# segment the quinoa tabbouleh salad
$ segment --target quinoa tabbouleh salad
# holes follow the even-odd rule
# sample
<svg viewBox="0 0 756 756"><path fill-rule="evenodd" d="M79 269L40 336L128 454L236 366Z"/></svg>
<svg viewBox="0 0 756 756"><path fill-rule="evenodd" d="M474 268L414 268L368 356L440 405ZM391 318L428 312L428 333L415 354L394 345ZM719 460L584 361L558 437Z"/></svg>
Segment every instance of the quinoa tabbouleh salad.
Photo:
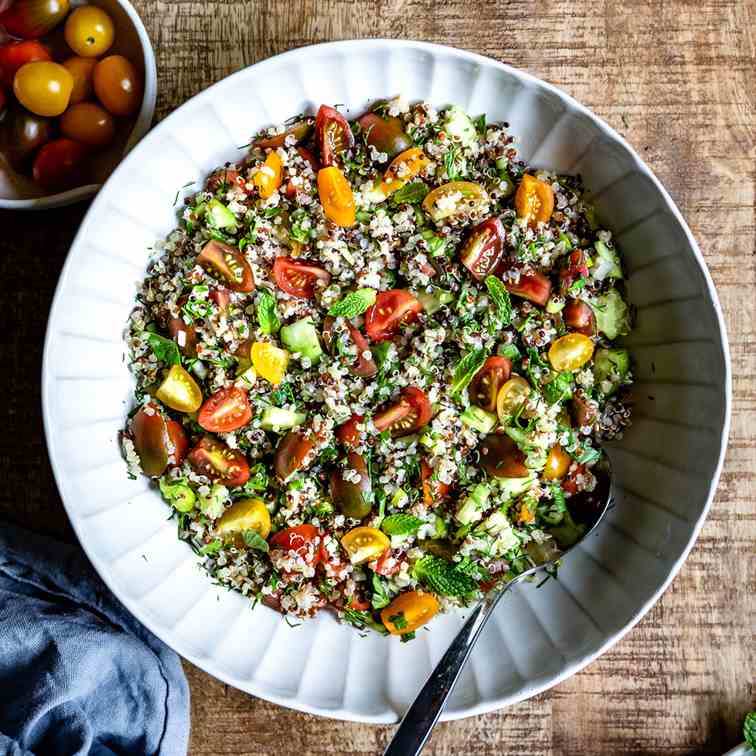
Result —
<svg viewBox="0 0 756 756"><path fill-rule="evenodd" d="M490 123L452 106L441 110L396 98L349 122L335 108L321 105L316 118L301 116L257 134L244 161L217 169L185 204L179 225L152 258L126 333L138 403L121 438L130 473L153 477L178 520L178 530L216 582L292 616L307 617L328 606L348 623L409 638L440 609L469 604L489 589L573 544L586 529L572 504L596 486L601 439L617 438L629 422L630 355L613 341L630 329L630 310L622 295L622 263L609 231L598 229L578 178L533 169L519 160L506 123Z"/></svg>

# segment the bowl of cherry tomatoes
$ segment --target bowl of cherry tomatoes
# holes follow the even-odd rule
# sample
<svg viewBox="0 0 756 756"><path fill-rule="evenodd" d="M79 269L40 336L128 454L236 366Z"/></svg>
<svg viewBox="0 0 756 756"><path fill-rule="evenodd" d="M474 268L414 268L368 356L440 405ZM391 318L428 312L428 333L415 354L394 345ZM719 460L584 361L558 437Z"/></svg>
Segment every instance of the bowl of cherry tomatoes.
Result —
<svg viewBox="0 0 756 756"><path fill-rule="evenodd" d="M124 156L147 133L154 115L157 77L154 53L143 24L129 0L0 0L0 208L37 210L69 204L93 196Z"/></svg>

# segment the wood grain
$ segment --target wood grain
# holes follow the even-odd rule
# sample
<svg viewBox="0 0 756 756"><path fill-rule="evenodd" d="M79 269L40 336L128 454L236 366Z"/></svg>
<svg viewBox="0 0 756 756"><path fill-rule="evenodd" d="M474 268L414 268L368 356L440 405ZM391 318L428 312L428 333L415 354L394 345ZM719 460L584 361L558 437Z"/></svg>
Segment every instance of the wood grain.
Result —
<svg viewBox="0 0 756 756"><path fill-rule="evenodd" d="M438 727L426 752L435 756L662 754L720 754L737 743L743 714L756 706L756 264L756 0L651 1L437 0L261 0L257 1L134 0L155 45L160 79L158 118L226 74L274 54L318 41L374 36L415 38L459 46L510 62L563 88L603 117L639 150L676 199L700 244L719 291L729 331L734 373L734 410L729 452L717 499L694 550L669 591L633 632L587 669L546 694L501 712ZM0 451L0 511L16 521L72 538L49 468L42 435L38 379L44 327L57 276L85 206L36 215L0 214L0 278L4 283L2 343L6 383ZM232 755L380 754L391 729L334 722L292 712L237 692L188 664L186 670L193 690L191 755Z"/></svg>

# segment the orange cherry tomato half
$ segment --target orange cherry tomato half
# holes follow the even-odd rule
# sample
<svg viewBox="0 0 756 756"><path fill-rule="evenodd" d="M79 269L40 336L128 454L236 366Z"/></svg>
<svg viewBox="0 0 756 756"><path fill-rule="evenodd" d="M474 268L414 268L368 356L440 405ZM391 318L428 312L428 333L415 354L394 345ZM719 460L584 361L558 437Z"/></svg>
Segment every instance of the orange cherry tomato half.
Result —
<svg viewBox="0 0 756 756"><path fill-rule="evenodd" d="M540 223L549 222L554 209L554 192L549 184L528 174L524 174L515 195L515 208L518 216L525 219L530 227L534 228Z"/></svg>
<svg viewBox="0 0 756 756"><path fill-rule="evenodd" d="M476 280L481 281L497 270L503 255L504 228L499 218L489 218L473 228L462 246L460 254L460 261L469 271Z"/></svg>
<svg viewBox="0 0 756 756"><path fill-rule="evenodd" d="M270 537L269 542L271 548L294 552L305 560L310 566L315 566L321 559L322 555L319 547L320 534L317 528L309 523L297 526L291 527L279 531Z"/></svg>
<svg viewBox="0 0 756 756"><path fill-rule="evenodd" d="M434 471L427 462L423 459L420 466L423 495L423 501L429 507L433 507L445 498L448 494L450 488L449 484L434 479Z"/></svg>
<svg viewBox="0 0 756 756"><path fill-rule="evenodd" d="M85 5L75 9L67 19L64 29L64 37L70 48L78 55L84 57L97 57L105 53L113 44L115 33L113 21L105 11L94 5Z"/></svg>
<svg viewBox="0 0 756 756"><path fill-rule="evenodd" d="M550 449L543 472L544 479L549 480L555 480L562 479L567 473L572 461L570 456L558 444Z"/></svg>
<svg viewBox="0 0 756 756"><path fill-rule="evenodd" d="M340 443L349 449L357 448L361 443L362 433L357 426L364 422L364 415L353 414L350 419L336 428L335 434Z"/></svg>
<svg viewBox="0 0 756 756"><path fill-rule="evenodd" d="M7 10L0 15L0 27L4 27L8 34L24 39L34 39L45 35L61 22L68 12L70 7L69 0L16 0Z"/></svg>
<svg viewBox="0 0 756 756"><path fill-rule="evenodd" d="M70 72L73 78L73 87L70 98L70 104L74 105L87 99L93 94L93 73L98 61L94 59L75 56L68 59L61 64Z"/></svg>
<svg viewBox="0 0 756 756"><path fill-rule="evenodd" d="M12 87L15 74L18 69L27 63L39 61L52 61L52 56L49 49L41 43L35 40L11 42L0 47L0 81L6 85Z"/></svg>
<svg viewBox="0 0 756 756"><path fill-rule="evenodd" d="M205 401L200 409L197 422L204 429L211 432L231 432L247 425L252 417L252 411L249 401L247 392L237 387L221 388Z"/></svg>
<svg viewBox="0 0 756 756"><path fill-rule="evenodd" d="M528 469L525 465L525 455L517 446L515 442L506 434L490 434L482 440L479 448L480 452L480 463L489 475L498 478L527 477L529 473Z"/></svg>
<svg viewBox="0 0 756 756"><path fill-rule="evenodd" d="M79 143L67 138L61 138L47 143L38 152L33 164L33 176L35 181L48 191L60 191L71 188L81 183L83 172L83 165L86 154L86 148Z"/></svg>
<svg viewBox="0 0 756 756"><path fill-rule="evenodd" d="M315 123L316 135L320 149L321 163L327 167L333 165L339 153L352 147L354 143L354 138L349 125L345 118L335 109L326 105L321 105L318 111Z"/></svg>
<svg viewBox="0 0 756 756"><path fill-rule="evenodd" d="M216 240L210 240L204 246L197 258L197 263L205 269L210 275L224 283L228 288L238 292L249 292L255 290L255 283L251 268L243 254L236 248Z"/></svg>
<svg viewBox="0 0 756 756"><path fill-rule="evenodd" d="M14 93L16 97L23 106L35 114L48 117L53 117L62 114L68 106L73 86L73 78L69 71L62 65L49 61L36 61L24 64L16 71L13 82Z"/></svg>
<svg viewBox="0 0 756 756"><path fill-rule="evenodd" d="M115 123L113 117L103 108L93 103L82 102L68 108L61 118L60 123L61 132L66 136L91 147L103 147L111 142L115 134Z"/></svg>
<svg viewBox="0 0 756 756"><path fill-rule="evenodd" d="M336 225L345 228L353 226L356 221L356 210L354 198L350 184L342 172L335 165L321 169L318 173L317 180L319 197L326 217Z"/></svg>
<svg viewBox="0 0 756 756"><path fill-rule="evenodd" d="M283 164L281 158L275 151L271 151L268 155L263 165L253 177L253 182L258 188L261 198L266 199L272 196L278 189L281 185L282 181Z"/></svg>
<svg viewBox="0 0 756 756"><path fill-rule="evenodd" d="M474 376L468 387L468 394L471 402L489 412L496 412L498 395L501 388L509 379L511 371L511 360L502 356L492 356L487 358L483 365Z"/></svg>
<svg viewBox="0 0 756 756"><path fill-rule="evenodd" d="M401 594L397 597L386 607L381 612L381 619L388 632L394 635L402 635L413 632L429 622L438 611L440 607L438 601L433 594L417 591L410 591Z"/></svg>
<svg viewBox="0 0 756 756"><path fill-rule="evenodd" d="M236 449L231 449L224 444L206 435L189 453L188 460L196 472L206 476L211 480L230 487L243 486L249 478L250 472L248 463L243 453Z"/></svg>
<svg viewBox="0 0 756 756"><path fill-rule="evenodd" d="M432 406L425 392L415 387L404 387L401 392L398 401L373 417L373 422L377 430L381 432L388 430L393 438L408 435L417 431L426 425L432 417Z"/></svg>
<svg viewBox="0 0 756 756"><path fill-rule="evenodd" d="M93 81L95 93L102 104L111 114L118 116L127 116L133 114L140 109L143 93L143 84L141 76L131 62L123 56L117 55L111 55L98 62L93 73Z"/></svg>
<svg viewBox="0 0 756 756"><path fill-rule="evenodd" d="M386 170L380 187L382 192L387 195L396 191L418 175L429 165L430 161L421 148L413 147L402 152L396 156Z"/></svg>
<svg viewBox="0 0 756 756"><path fill-rule="evenodd" d="M365 325L368 338L372 341L382 341L390 339L404 326L414 322L423 309L422 303L408 291L401 288L378 293L375 303L369 307L365 314Z"/></svg>
<svg viewBox="0 0 756 756"><path fill-rule="evenodd" d="M320 283L324 287L329 284L331 276L326 270L316 265L310 264L306 261L283 256L276 258L272 270L273 278L278 288L294 297L308 299L314 296L316 283Z"/></svg>
<svg viewBox="0 0 756 756"><path fill-rule="evenodd" d="M312 456L311 453L314 448L314 443L299 430L295 429L290 431L279 443L274 456L274 467L276 474L280 481L285 483L292 475L304 466Z"/></svg>

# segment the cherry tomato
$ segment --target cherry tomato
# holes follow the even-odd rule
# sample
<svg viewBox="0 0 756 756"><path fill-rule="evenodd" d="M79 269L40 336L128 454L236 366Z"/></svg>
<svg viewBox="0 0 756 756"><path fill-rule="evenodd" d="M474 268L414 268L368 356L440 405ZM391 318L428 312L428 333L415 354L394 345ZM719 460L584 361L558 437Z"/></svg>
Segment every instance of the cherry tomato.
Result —
<svg viewBox="0 0 756 756"><path fill-rule="evenodd" d="M517 524L532 524L535 520L535 514L532 510L527 500L524 500L520 502L517 513Z"/></svg>
<svg viewBox="0 0 756 756"><path fill-rule="evenodd" d="M294 297L308 299L313 298L315 291L316 282L324 287L329 284L331 276L325 269L307 262L289 257L277 257L272 268L272 275L277 286L283 291Z"/></svg>
<svg viewBox="0 0 756 756"><path fill-rule="evenodd" d="M32 157L42 145L46 144L54 135L54 126L51 120L35 115L20 107L10 107L6 115L3 126L4 136L2 147L4 153L11 165L18 170L27 170Z"/></svg>
<svg viewBox="0 0 756 756"><path fill-rule="evenodd" d="M310 566L316 566L322 559L321 550L317 548L320 534L317 528L310 524L303 524L298 526L286 528L274 534L269 541L271 548L294 552L304 559Z"/></svg>
<svg viewBox="0 0 756 756"><path fill-rule="evenodd" d="M549 184L528 174L524 174L515 195L515 208L518 216L525 219L530 227L534 228L540 223L549 222L554 209L554 192Z"/></svg>
<svg viewBox="0 0 756 756"><path fill-rule="evenodd" d="M347 320L346 325L349 340L358 352L354 362L350 367L350 371L355 375L368 378L375 376L378 369L370 351L369 343L357 327ZM334 332L336 318L329 316L324 319L323 328L323 340L331 353L339 353L332 343L334 338L339 338ZM370 353L369 357L365 357L365 353Z"/></svg>
<svg viewBox="0 0 756 756"><path fill-rule="evenodd" d="M575 299L570 299L567 302L563 312L563 318L566 326L571 330L587 336L593 336L595 329L595 318L591 307L583 301Z"/></svg>
<svg viewBox="0 0 756 756"><path fill-rule="evenodd" d="M209 298L221 311L225 311L229 306L231 299L231 295L230 291L222 287L212 287L209 291Z"/></svg>
<svg viewBox="0 0 756 756"><path fill-rule="evenodd" d="M365 114L358 119L366 143L376 148L379 152L386 153L390 160L400 153L412 147L412 141L404 131L401 119L394 117L377 115L379 114L371 112Z"/></svg>
<svg viewBox="0 0 756 756"><path fill-rule="evenodd" d="M543 472L544 479L549 480L557 480L563 478L567 473L571 464L571 457L557 444L550 449Z"/></svg>
<svg viewBox="0 0 756 756"><path fill-rule="evenodd" d="M91 147L103 147L111 142L115 134L115 124L112 116L97 104L82 102L68 108L61 118L60 127L63 134L68 137Z"/></svg>
<svg viewBox="0 0 756 756"><path fill-rule="evenodd" d="M337 427L335 433L338 440L347 448L358 448L361 444L361 433L357 426L364 422L364 415L354 414L348 421Z"/></svg>
<svg viewBox="0 0 756 756"><path fill-rule="evenodd" d="M489 218L473 228L463 245L460 254L460 261L470 272L476 280L481 281L488 275L494 273L499 266L503 254L504 228L499 218Z"/></svg>
<svg viewBox="0 0 756 756"><path fill-rule="evenodd" d="M255 285L251 267L242 253L236 248L216 240L210 240L205 245L198 256L197 261L209 274L221 281L233 291L242 292L249 292L255 290Z"/></svg>
<svg viewBox="0 0 756 756"><path fill-rule="evenodd" d="M374 571L378 574L386 577L390 577L397 573L401 568L401 560L393 555L391 548L385 550L383 554L378 558Z"/></svg>
<svg viewBox="0 0 756 756"><path fill-rule="evenodd" d="M281 439L276 449L274 460L274 469L279 480L284 483L296 472L307 464L312 458L312 452L314 448L313 442L298 430L294 429Z"/></svg>
<svg viewBox="0 0 756 756"><path fill-rule="evenodd" d="M567 259L567 263L560 271L561 289L566 292L576 280L587 277L589 274L585 253L581 250L574 250L569 255Z"/></svg>
<svg viewBox="0 0 756 756"><path fill-rule="evenodd" d="M343 536L341 543L348 555L353 565L361 564L377 558L383 554L386 549L390 547L390 540L384 533L376 528L361 526L352 529Z"/></svg>
<svg viewBox="0 0 756 756"><path fill-rule="evenodd" d="M388 195L396 191L422 172L429 165L430 161L421 148L413 147L398 154L386 169L380 188L384 194Z"/></svg>
<svg viewBox="0 0 756 756"><path fill-rule="evenodd" d="M111 55L98 62L93 73L93 80L95 93L102 104L111 114L118 116L127 116L133 114L140 109L143 93L143 85L142 78L129 60L119 55Z"/></svg>
<svg viewBox="0 0 756 756"><path fill-rule="evenodd" d="M243 533L249 529L259 534L263 539L267 539L271 529L271 521L269 512L263 500L258 498L247 498L235 501L227 508L218 520L215 527L217 534L224 540L231 540L239 547L244 547Z"/></svg>
<svg viewBox="0 0 756 756"><path fill-rule="evenodd" d="M150 477L160 477L168 466L170 437L165 419L155 404L149 403L139 409L132 420L132 427L134 448L140 460L140 465L144 473Z"/></svg>
<svg viewBox="0 0 756 756"><path fill-rule="evenodd" d="M420 464L423 495L423 501L429 507L435 506L447 496L450 488L449 484L434 479L434 471L427 462L423 459Z"/></svg>
<svg viewBox="0 0 756 756"><path fill-rule="evenodd" d="M378 293L375 303L369 307L365 314L365 325L368 338L372 341L384 341L392 338L402 326L410 324L416 320L423 307L419 300L408 291L400 289L396 289Z"/></svg>
<svg viewBox="0 0 756 756"><path fill-rule="evenodd" d="M404 387L401 392L398 401L375 416L372 421L379 432L389 430L392 437L398 437L414 433L426 425L432 417L432 406L425 392L415 387Z"/></svg>
<svg viewBox="0 0 756 756"><path fill-rule="evenodd" d="M458 220L481 213L488 205L489 199L485 190L477 183L465 181L452 181L434 189L423 200L422 206L435 223Z"/></svg>
<svg viewBox="0 0 756 756"><path fill-rule="evenodd" d="M115 34L113 21L105 11L95 5L86 5L77 8L71 13L66 22L64 29L64 36L68 45L77 55L90 58L102 55L112 46Z"/></svg>
<svg viewBox="0 0 756 756"><path fill-rule="evenodd" d="M350 184L342 172L335 165L321 169L318 173L317 180L319 197L326 217L335 225L346 228L354 226L356 219L356 211L354 198Z"/></svg>
<svg viewBox="0 0 756 756"><path fill-rule="evenodd" d="M271 151L268 155L263 165L253 177L253 183L258 189L261 198L266 199L272 196L278 189L281 185L282 181L283 164L281 159L277 152Z"/></svg>
<svg viewBox="0 0 756 756"><path fill-rule="evenodd" d="M202 391L189 373L182 366L174 364L169 370L165 378L154 395L164 404L174 410L185 413L192 413L197 411L202 403Z"/></svg>
<svg viewBox="0 0 756 756"><path fill-rule="evenodd" d="M93 73L97 62L94 58L75 57L71 57L61 64L70 72L73 78L73 87L70 98L70 105L74 105L87 99L92 95L93 89Z"/></svg>
<svg viewBox="0 0 756 756"><path fill-rule="evenodd" d="M62 114L68 106L73 86L73 78L68 70L60 64L49 61L35 61L24 65L16 71L13 84L14 94L21 104L36 115L52 117Z"/></svg>
<svg viewBox="0 0 756 756"><path fill-rule="evenodd" d="M168 324L168 330L171 337L177 344L182 354L188 357L196 357L197 334L193 325L187 325L181 317L171 318Z"/></svg>
<svg viewBox="0 0 756 756"><path fill-rule="evenodd" d="M507 289L511 293L533 302L544 307L551 293L551 283L550 279L541 273L525 274L520 274L519 282L515 283L505 280L504 282Z"/></svg>
<svg viewBox="0 0 756 756"><path fill-rule="evenodd" d="M224 444L206 435L199 442L189 453L188 461L197 473L207 476L211 480L230 487L236 487L244 485L249 478L250 472L248 463L243 453L239 450L230 448Z"/></svg>
<svg viewBox="0 0 756 756"><path fill-rule="evenodd" d="M209 176L206 182L206 191L214 194L217 192L225 193L233 187L239 185L243 180L235 169L230 169L226 168L215 171Z"/></svg>
<svg viewBox="0 0 756 756"><path fill-rule="evenodd" d="M355 452L350 452L347 456L346 463L331 471L329 478L329 485L331 500L338 510L347 517L358 519L362 519L370 513L372 506L370 494L372 490L371 479L364 458ZM359 474L359 481L355 482L345 479L344 474L345 469L354 470Z"/></svg>
<svg viewBox="0 0 756 756"><path fill-rule="evenodd" d="M525 465L525 455L517 446L515 442L506 434L490 434L483 439L480 446L480 464L491 476L499 478L527 477L529 473L528 469Z"/></svg>
<svg viewBox="0 0 756 756"><path fill-rule="evenodd" d="M345 150L351 148L354 144L354 139L349 124L339 112L333 108L326 105L321 105L318 111L315 123L316 135L320 149L320 154L322 165L327 167L333 165L338 155Z"/></svg>
<svg viewBox="0 0 756 756"><path fill-rule="evenodd" d="M33 176L35 181L48 191L61 191L80 184L82 180L83 163L86 155L86 148L77 142L66 138L61 138L47 143L38 151L33 164Z"/></svg>
<svg viewBox="0 0 756 756"><path fill-rule="evenodd" d="M506 424L509 420L520 408L530 395L531 388L529 383L521 377L516 375L511 378L504 383L499 391L497 399L496 409L499 419L502 424Z"/></svg>
<svg viewBox="0 0 756 756"><path fill-rule="evenodd" d="M579 369L591 359L594 349L594 344L589 337L581 333L569 333L553 341L548 352L548 359L554 369L559 372L571 372Z"/></svg>
<svg viewBox="0 0 756 756"><path fill-rule="evenodd" d="M582 390L578 390L573 395L570 404L572 418L576 426L580 428L587 426L593 426L596 422L598 418L598 410L597 405L589 400Z"/></svg>
<svg viewBox="0 0 756 756"><path fill-rule="evenodd" d="M174 448L172 456L173 460L172 465L177 466L181 464L186 457L189 447L189 443L182 425L173 419L167 419L166 424L169 438Z"/></svg>
<svg viewBox="0 0 756 756"><path fill-rule="evenodd" d="M204 429L211 432L230 432L243 427L249 423L252 417L252 411L249 401L247 392L234 386L227 388L223 388L219 390L206 400L200 409L197 422Z"/></svg>
<svg viewBox="0 0 756 756"><path fill-rule="evenodd" d="M483 365L474 376L468 388L468 394L471 402L489 412L496 412L498 395L501 388L509 379L511 371L511 360L501 356L492 356L487 358Z"/></svg>
<svg viewBox="0 0 756 756"><path fill-rule="evenodd" d="M314 118L308 117L295 123L283 132L271 137L264 137L253 142L254 146L264 149L273 149L285 146L286 138L292 135L296 142L300 142L307 138L313 128Z"/></svg>
<svg viewBox="0 0 756 756"><path fill-rule="evenodd" d="M562 488L567 494L575 495L581 488L578 482L578 477L584 475L586 471L585 465L581 464L576 464L575 469L569 472L562 484Z"/></svg>
<svg viewBox="0 0 756 756"><path fill-rule="evenodd" d="M34 39L43 36L59 24L69 11L69 0L17 0L0 16L0 24L10 35L24 39Z"/></svg>
<svg viewBox="0 0 756 756"><path fill-rule="evenodd" d="M49 49L40 42L33 40L25 41L11 42L0 47L0 79L7 87L12 87L15 74L18 69L27 63L53 60Z"/></svg>
<svg viewBox="0 0 756 756"><path fill-rule="evenodd" d="M278 385L282 381L288 365L289 357L288 351L277 347L269 342L256 342L252 344L250 351L250 357L252 365L259 376L274 385Z"/></svg>
<svg viewBox="0 0 756 756"><path fill-rule="evenodd" d="M433 594L417 591L409 591L399 595L386 607L381 612L381 620L389 632L394 635L403 635L413 632L429 622L440 609L438 601Z"/></svg>

